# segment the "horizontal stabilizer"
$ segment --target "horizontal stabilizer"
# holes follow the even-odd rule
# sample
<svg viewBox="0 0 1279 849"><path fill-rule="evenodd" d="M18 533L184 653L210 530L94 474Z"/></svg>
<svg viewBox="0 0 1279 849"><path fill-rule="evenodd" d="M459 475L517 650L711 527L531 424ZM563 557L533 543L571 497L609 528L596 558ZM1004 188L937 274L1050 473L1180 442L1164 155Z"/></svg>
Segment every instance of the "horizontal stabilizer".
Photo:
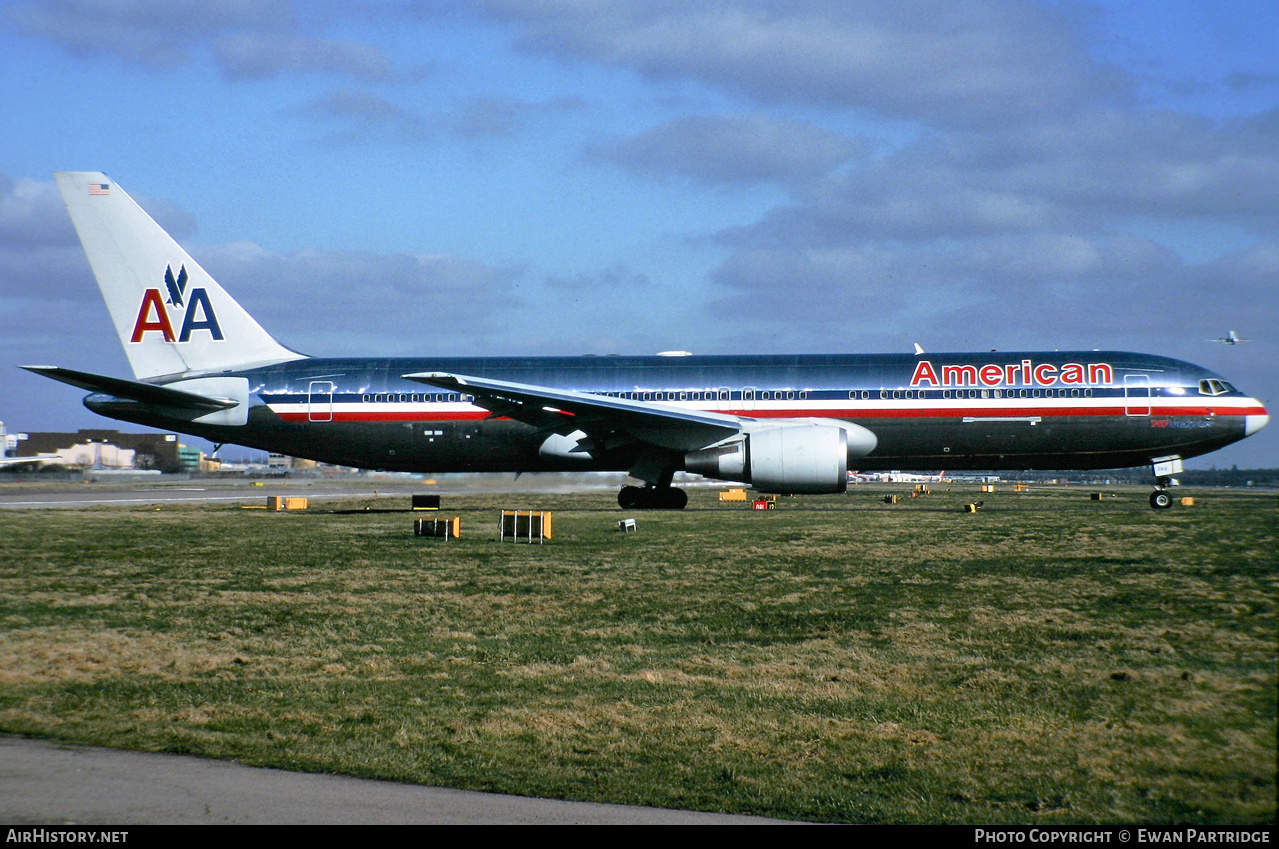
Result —
<svg viewBox="0 0 1279 849"><path fill-rule="evenodd" d="M240 402L234 398L222 397L212 397L186 391L150 384L88 373L52 366L22 366L27 370L73 386L93 392L99 392L147 404L201 412L212 412L224 410L237 406Z"/></svg>

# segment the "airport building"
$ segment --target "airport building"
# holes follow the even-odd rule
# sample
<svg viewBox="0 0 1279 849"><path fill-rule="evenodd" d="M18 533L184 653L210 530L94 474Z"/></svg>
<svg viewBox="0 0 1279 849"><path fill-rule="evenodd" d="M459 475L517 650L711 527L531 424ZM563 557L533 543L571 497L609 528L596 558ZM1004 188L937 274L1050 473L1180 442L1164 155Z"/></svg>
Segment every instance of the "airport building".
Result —
<svg viewBox="0 0 1279 849"><path fill-rule="evenodd" d="M0 422L0 459L16 455L19 441L23 441L27 438L27 434L22 433L12 434L8 433L5 428L3 422Z"/></svg>
<svg viewBox="0 0 1279 849"><path fill-rule="evenodd" d="M182 471L189 473L198 473L205 470L202 464L204 457L203 452L198 448L179 444L178 449L178 456Z"/></svg>
<svg viewBox="0 0 1279 849"><path fill-rule="evenodd" d="M14 434L11 447L7 435L4 446L9 456L20 457L56 454L60 458L59 465L96 469L156 470L168 473L185 471L178 435L170 433L127 433L106 429L90 429L71 433L33 432L25 434ZM196 465L197 469L199 459L197 450Z"/></svg>

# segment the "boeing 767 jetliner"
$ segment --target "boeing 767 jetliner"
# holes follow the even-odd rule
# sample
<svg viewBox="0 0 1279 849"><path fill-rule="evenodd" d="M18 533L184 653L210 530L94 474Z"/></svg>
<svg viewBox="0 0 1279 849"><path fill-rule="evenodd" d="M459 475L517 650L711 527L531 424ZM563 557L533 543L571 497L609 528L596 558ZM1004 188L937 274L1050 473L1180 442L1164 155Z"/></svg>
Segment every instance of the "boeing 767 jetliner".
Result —
<svg viewBox="0 0 1279 849"><path fill-rule="evenodd" d="M132 380L49 366L27 369L91 392L83 403L104 416L323 462L386 470L432 472L626 471L645 485L623 487L617 501L625 508L682 508L687 496L670 483L680 469L774 493L832 493L846 490L850 461L857 470L1084 469L1152 465L1157 484L1150 503L1162 509L1173 502L1164 488L1186 458L1209 452L1249 436L1269 422L1264 406L1213 372L1167 357L1112 351L839 355L546 357L375 359L309 357L279 344L119 187L101 173L58 173L57 181L135 375Z"/></svg>

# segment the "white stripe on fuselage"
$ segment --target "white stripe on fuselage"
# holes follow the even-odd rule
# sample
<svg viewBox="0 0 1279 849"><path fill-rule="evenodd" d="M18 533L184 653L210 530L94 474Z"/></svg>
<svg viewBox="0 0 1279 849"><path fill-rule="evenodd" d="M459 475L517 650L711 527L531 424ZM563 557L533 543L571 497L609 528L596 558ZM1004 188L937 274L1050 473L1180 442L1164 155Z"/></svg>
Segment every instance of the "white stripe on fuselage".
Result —
<svg viewBox="0 0 1279 849"><path fill-rule="evenodd" d="M831 399L728 401L709 407L703 402L653 401L653 405L688 411L729 412L749 418L805 417L818 415L849 418L872 417L917 416L922 413L964 415L1011 415L1024 416L1060 414L1066 410L1105 411L1149 410L1149 415L1202 415L1209 411L1216 415L1247 415L1249 420L1258 419L1253 430L1261 428L1268 417L1248 414L1262 405L1252 398L1208 396L1134 398L1111 397L1021 398L879 399ZM303 417L331 409L334 417L347 420L414 417L419 416L426 420L472 419L489 414L484 408L465 402L316 402L301 401L269 404L273 411L285 418Z"/></svg>

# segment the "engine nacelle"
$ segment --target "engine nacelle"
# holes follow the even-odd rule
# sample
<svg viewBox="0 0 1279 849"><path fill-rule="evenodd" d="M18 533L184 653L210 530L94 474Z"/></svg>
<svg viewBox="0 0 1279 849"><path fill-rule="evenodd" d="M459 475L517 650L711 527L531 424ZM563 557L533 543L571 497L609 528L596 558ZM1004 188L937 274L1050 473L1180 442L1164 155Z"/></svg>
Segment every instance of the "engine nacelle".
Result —
<svg viewBox="0 0 1279 849"><path fill-rule="evenodd" d="M849 456L860 457L874 449L878 441L871 431L851 423L818 423L826 420L754 428L731 442L685 454L685 470L713 478L748 482L759 491L782 493L833 493L846 491Z"/></svg>
<svg viewBox="0 0 1279 849"><path fill-rule="evenodd" d="M788 493L823 493L844 492L847 488L847 433L844 428L818 425L769 428L747 435L752 487L765 492Z"/></svg>

